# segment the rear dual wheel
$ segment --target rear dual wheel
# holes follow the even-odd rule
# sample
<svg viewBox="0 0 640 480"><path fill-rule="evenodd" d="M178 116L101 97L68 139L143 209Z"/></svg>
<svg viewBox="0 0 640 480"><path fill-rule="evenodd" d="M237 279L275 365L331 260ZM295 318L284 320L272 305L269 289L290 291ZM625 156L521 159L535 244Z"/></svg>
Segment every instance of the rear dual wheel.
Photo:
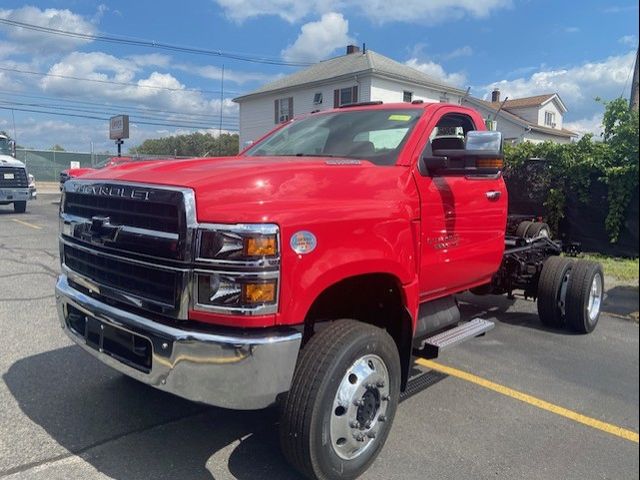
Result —
<svg viewBox="0 0 640 480"><path fill-rule="evenodd" d="M400 362L397 348L393 340L386 331L374 326L351 320L338 320L331 323L312 337L301 352L290 390L281 407L280 434L282 450L288 461L308 478L324 480L356 478L364 472L374 460L384 445L392 424L398 404L400 389Z"/></svg>
<svg viewBox="0 0 640 480"><path fill-rule="evenodd" d="M604 295L604 277L602 269L599 263L581 260L574 261L561 257L550 257L544 263L538 283L538 312L541 322L546 326L553 328L558 328L566 326L578 333L591 333L595 328L598 322Z"/></svg>

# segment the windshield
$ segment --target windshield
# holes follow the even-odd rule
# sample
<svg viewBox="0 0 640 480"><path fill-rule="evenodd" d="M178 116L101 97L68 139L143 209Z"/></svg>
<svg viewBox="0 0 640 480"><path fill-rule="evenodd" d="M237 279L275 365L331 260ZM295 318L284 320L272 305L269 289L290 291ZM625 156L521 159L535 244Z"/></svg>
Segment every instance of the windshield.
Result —
<svg viewBox="0 0 640 480"><path fill-rule="evenodd" d="M0 137L0 154L8 155L12 155L12 150L8 139L3 137Z"/></svg>
<svg viewBox="0 0 640 480"><path fill-rule="evenodd" d="M271 135L248 150L244 155L251 156L288 156L311 157L325 156L368 160L377 165L392 165L396 163L399 152L422 113L422 109L369 109L371 110L342 111L325 114L314 114L294 121Z"/></svg>

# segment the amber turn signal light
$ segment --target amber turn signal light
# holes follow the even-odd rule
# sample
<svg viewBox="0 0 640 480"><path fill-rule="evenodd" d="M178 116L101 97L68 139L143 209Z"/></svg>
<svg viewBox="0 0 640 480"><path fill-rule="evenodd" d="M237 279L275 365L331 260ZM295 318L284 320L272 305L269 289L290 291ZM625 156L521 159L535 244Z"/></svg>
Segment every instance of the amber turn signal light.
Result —
<svg viewBox="0 0 640 480"><path fill-rule="evenodd" d="M487 158L485 159L479 158L476 163L477 168L498 169L502 169L504 165L504 160L500 158Z"/></svg>
<svg viewBox="0 0 640 480"><path fill-rule="evenodd" d="M244 250L245 256L273 256L277 254L277 244L275 235L262 235L255 237L249 237L245 239Z"/></svg>
<svg viewBox="0 0 640 480"><path fill-rule="evenodd" d="M242 296L244 304L271 303L275 301L276 289L276 282L269 282L267 283L247 283L242 285Z"/></svg>

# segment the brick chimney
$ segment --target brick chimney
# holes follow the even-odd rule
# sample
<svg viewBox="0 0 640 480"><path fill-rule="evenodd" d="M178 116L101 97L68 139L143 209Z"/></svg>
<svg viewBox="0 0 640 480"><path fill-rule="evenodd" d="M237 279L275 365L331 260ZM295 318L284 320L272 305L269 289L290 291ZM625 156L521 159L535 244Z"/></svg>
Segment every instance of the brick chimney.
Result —
<svg viewBox="0 0 640 480"><path fill-rule="evenodd" d="M500 92L498 88L494 88L491 95L491 101L494 102L500 102Z"/></svg>
<svg viewBox="0 0 640 480"><path fill-rule="evenodd" d="M354 45L347 45L346 50L346 55L356 53L360 51L360 49L358 46Z"/></svg>

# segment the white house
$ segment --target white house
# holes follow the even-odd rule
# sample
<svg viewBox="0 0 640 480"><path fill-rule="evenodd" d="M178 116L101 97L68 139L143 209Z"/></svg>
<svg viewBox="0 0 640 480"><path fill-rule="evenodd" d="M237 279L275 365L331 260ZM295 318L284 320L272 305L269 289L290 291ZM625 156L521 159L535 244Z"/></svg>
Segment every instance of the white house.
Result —
<svg viewBox="0 0 640 480"><path fill-rule="evenodd" d="M373 101L381 101L385 103L408 102L415 100L461 104L467 102L480 111L484 118L492 118L499 105L467 96L464 90L445 84L415 69L372 51L361 51L357 46L349 45L345 55L323 61L267 84L252 92L234 99L239 105L240 148L256 140L279 124L285 122L294 116L320 110L330 109L353 103ZM503 132L504 137L514 141L569 141L574 134L562 129L562 116L566 109L557 95L549 101L544 101L544 108L524 102L522 107L513 106L513 113L504 109L498 114L497 129ZM549 127L537 125L542 109L553 114L551 118L555 126Z"/></svg>
<svg viewBox="0 0 640 480"><path fill-rule="evenodd" d="M362 52L357 46L347 46L347 54L321 62L265 85L259 89L234 99L239 105L240 142L241 148L249 141L255 141L278 124L287 120L294 116L318 110L332 109L346 104L380 100L386 103L419 100L459 103L465 92L459 89L442 83L412 68L369 50Z"/></svg>
<svg viewBox="0 0 640 480"><path fill-rule="evenodd" d="M492 128L502 132L504 140L513 143L519 143L525 141L536 143L551 141L558 143L570 143L577 134L563 127L563 115L568 111L558 94L554 93L515 99L511 99L501 102L499 90L495 89L492 93L491 102L471 97L463 98L463 104L467 104L480 112L484 118L495 122ZM496 112L502 107L496 118Z"/></svg>

